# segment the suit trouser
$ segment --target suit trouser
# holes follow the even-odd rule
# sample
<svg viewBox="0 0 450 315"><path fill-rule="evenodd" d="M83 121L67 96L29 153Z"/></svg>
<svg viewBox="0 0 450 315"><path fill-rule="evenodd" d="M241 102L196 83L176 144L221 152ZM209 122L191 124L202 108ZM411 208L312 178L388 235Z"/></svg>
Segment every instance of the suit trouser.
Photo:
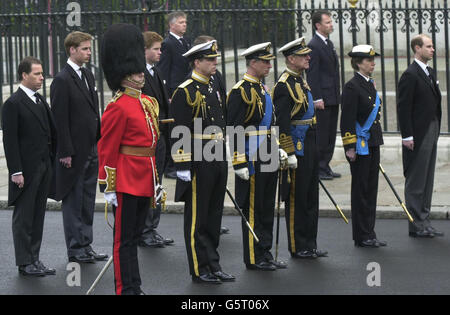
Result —
<svg viewBox="0 0 450 315"><path fill-rule="evenodd" d="M244 204L240 205L244 214L255 233L259 239L259 243L257 243L243 219L242 222L243 244L244 262L246 265L258 263L268 260L273 259L272 255L270 251L272 247L273 236L274 213L277 184L277 172L261 172L259 163L255 161L255 174L250 176L249 183L244 183L244 185L249 185L249 189L248 196ZM244 181L236 175L236 189L239 189L239 182Z"/></svg>
<svg viewBox="0 0 450 315"><path fill-rule="evenodd" d="M13 238L14 242L16 266L31 264L39 260L39 254L42 240L45 212L52 174L52 169L50 159L40 163L36 172L30 183L25 186L26 188L16 202L13 214L12 223Z"/></svg>
<svg viewBox="0 0 450 315"><path fill-rule="evenodd" d="M114 228L114 239L113 252L114 270L116 295L133 295L140 289L141 283L138 260L137 249L138 241L141 235L148 209L150 205L150 197L140 197L118 192L117 195L118 207L113 207L115 219Z"/></svg>
<svg viewBox="0 0 450 315"><path fill-rule="evenodd" d="M379 173L380 155L380 150L379 146L369 147L369 155L357 155L355 162L350 163L352 177L351 192L351 208L353 235L353 240L359 242L376 238L375 227L378 186Z"/></svg>
<svg viewBox="0 0 450 315"><path fill-rule="evenodd" d="M161 203L157 202L156 208L149 208L147 216L145 222L145 226L143 230L142 239L151 236L157 228L160 222L161 208L162 208ZM159 180L159 183L162 185L164 173L166 162L166 147L165 137L161 135L158 141L156 149L156 153L155 162Z"/></svg>
<svg viewBox="0 0 450 315"><path fill-rule="evenodd" d="M332 159L334 152L336 139L338 118L339 109L339 105L333 105L329 106L326 106L324 110L316 110L317 126L316 124L317 136L318 155L319 163L319 171L322 173L327 173L330 169L329 164Z"/></svg>
<svg viewBox="0 0 450 315"><path fill-rule="evenodd" d="M437 120L432 121L420 148L414 148L418 151L412 164L408 169L405 175L405 198L406 206L414 219L414 223L409 223L409 232L416 232L425 228L430 227L429 217L431 208L434 183L434 177L437 153L437 143L439 135L439 124Z"/></svg>
<svg viewBox="0 0 450 315"><path fill-rule="evenodd" d="M304 146L304 156L297 156L297 170L289 170L291 178L289 196L286 202L286 221L288 237L288 244L289 252L293 254L301 251L317 249L317 237L319 208L318 165L315 134L314 130L309 130L306 136Z"/></svg>
<svg viewBox="0 0 450 315"><path fill-rule="evenodd" d="M90 245L93 241L93 222L95 203L96 190L98 174L98 162L97 149L96 144L92 149L79 176L72 189L62 201L62 208L64 228L68 257L72 257L76 255L81 255L92 249Z"/></svg>
<svg viewBox="0 0 450 315"><path fill-rule="evenodd" d="M228 170L226 161L199 162L192 173L191 192L186 194L184 213L184 232L185 242L189 264L190 274L197 276L221 270L219 262L220 258L217 249L219 245L220 233Z"/></svg>

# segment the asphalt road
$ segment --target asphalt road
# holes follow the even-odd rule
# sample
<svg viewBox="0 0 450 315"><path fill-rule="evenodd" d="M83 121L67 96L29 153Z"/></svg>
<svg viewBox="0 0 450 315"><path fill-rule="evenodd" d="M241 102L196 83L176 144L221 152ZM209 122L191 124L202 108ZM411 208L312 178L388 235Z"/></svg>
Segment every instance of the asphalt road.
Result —
<svg viewBox="0 0 450 315"><path fill-rule="evenodd" d="M407 236L407 220L378 220L376 229L379 238L388 242L388 247L375 249L354 248L351 238L351 224L347 225L340 219L324 218L319 221L318 248L329 250L329 257L315 260L292 260L287 251L286 231L284 218L281 219L280 245L279 257L289 263L289 269L272 272L262 272L246 270L242 260L240 218L236 216L224 216L223 225L230 228L230 234L223 236L219 249L223 270L237 276L237 282L213 286L192 283L188 271L182 228L183 216L178 214L163 214L159 230L163 236L169 236L175 239L175 245L161 249L140 249L139 252L143 289L147 294L158 295L267 295L332 294L354 295L365 294L450 294L450 221L434 221L434 226L446 233L444 237L432 239L413 239ZM41 260L50 267L56 268L58 275L39 278L28 278L19 276L14 260L14 251L12 243L11 222L12 211L0 211L0 294L36 295L80 295L86 292L105 263L99 263L81 266L81 287L69 287L66 281L72 270L66 271L67 264L61 214L57 212L47 212L43 243L41 251ZM102 213L95 213L94 248L97 252L111 253L112 239L112 231L106 224ZM112 268L110 268L99 283L93 294L114 294ZM369 286L367 279L374 281L379 280L379 286ZM373 262L378 264L376 269L367 268ZM378 269L380 277L373 277Z"/></svg>

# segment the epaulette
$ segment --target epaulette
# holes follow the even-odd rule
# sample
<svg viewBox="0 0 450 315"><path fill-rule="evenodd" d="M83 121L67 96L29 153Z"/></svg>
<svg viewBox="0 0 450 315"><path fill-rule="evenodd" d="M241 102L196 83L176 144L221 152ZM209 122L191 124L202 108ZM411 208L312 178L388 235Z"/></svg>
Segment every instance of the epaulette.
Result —
<svg viewBox="0 0 450 315"><path fill-rule="evenodd" d="M124 93L122 91L118 91L109 102L108 105L112 103L113 103L117 102L118 98L119 100L121 96L123 96Z"/></svg>
<svg viewBox="0 0 450 315"><path fill-rule="evenodd" d="M189 79L187 80L181 84L180 83L179 88L183 88L183 89L187 87L187 86L193 82L193 80L191 79Z"/></svg>
<svg viewBox="0 0 450 315"><path fill-rule="evenodd" d="M237 82L233 87L232 89L238 89L244 82L244 80L240 80L242 81Z"/></svg>
<svg viewBox="0 0 450 315"><path fill-rule="evenodd" d="M290 73L284 72L279 79L278 82L285 83L286 83L286 82L290 75L288 74Z"/></svg>

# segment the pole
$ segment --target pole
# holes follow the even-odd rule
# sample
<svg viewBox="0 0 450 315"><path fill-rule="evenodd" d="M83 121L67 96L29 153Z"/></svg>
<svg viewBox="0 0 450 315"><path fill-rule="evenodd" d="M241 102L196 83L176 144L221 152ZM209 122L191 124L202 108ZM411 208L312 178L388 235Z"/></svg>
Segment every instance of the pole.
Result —
<svg viewBox="0 0 450 315"><path fill-rule="evenodd" d="M99 274L92 285L91 286L89 290L87 291L86 295L90 295L93 291L102 277L103 277L104 273L106 272L113 261L113 256L111 256Z"/></svg>
<svg viewBox="0 0 450 315"><path fill-rule="evenodd" d="M390 180L381 164L379 164L379 168L382 173L384 176L390 187L400 204L407 216L410 222L413 223L414 221L411 215L407 209L406 206L396 191L391 181Z"/></svg>
<svg viewBox="0 0 450 315"><path fill-rule="evenodd" d="M277 220L276 239L275 257L275 261L278 261L278 255L279 241L280 221L280 214L281 200L282 176L283 172L282 169L279 170L278 187L277 214Z"/></svg>
<svg viewBox="0 0 450 315"><path fill-rule="evenodd" d="M259 243L259 239L256 235L248 221L237 203L233 197L231 193L227 187L226 186L226 191L228 195L232 201L235 207L235 208L239 213L242 218L245 222L250 232L251 232L257 243Z"/></svg>
<svg viewBox="0 0 450 315"><path fill-rule="evenodd" d="M323 189L326 193L329 198L336 208L347 225L349 222L348 220L339 206L335 201L329 192L326 188L321 180L319 178L319 182Z"/></svg>

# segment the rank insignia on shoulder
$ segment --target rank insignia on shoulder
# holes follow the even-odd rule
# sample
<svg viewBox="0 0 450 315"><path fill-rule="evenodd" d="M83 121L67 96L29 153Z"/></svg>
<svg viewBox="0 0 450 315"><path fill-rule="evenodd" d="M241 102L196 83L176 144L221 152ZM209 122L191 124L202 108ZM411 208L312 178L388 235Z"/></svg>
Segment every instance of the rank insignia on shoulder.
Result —
<svg viewBox="0 0 450 315"><path fill-rule="evenodd" d="M244 80L240 80L242 81L237 82L233 87L232 89L238 89L244 82Z"/></svg>
<svg viewBox="0 0 450 315"><path fill-rule="evenodd" d="M286 83L286 82L289 77L289 73L285 72L281 75L281 76L278 82L285 83Z"/></svg>
<svg viewBox="0 0 450 315"><path fill-rule="evenodd" d="M189 79L183 82L183 83L179 85L179 88L186 88L187 86L193 82L193 80L191 79Z"/></svg>

